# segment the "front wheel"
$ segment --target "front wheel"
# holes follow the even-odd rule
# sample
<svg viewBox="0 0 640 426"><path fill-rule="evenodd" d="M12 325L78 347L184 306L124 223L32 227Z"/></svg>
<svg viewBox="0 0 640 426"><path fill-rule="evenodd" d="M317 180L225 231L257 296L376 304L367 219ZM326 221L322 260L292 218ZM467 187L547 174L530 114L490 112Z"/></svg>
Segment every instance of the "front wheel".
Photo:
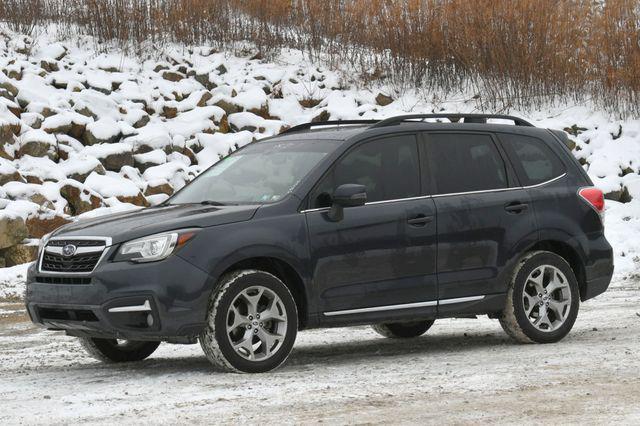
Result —
<svg viewBox="0 0 640 426"><path fill-rule="evenodd" d="M135 341L110 339L90 338L79 338L81 345L88 354L97 360L108 363L114 363L138 361L142 360L150 356L159 346L160 342Z"/></svg>
<svg viewBox="0 0 640 426"><path fill-rule="evenodd" d="M559 341L569 333L577 317L579 306L579 291L578 284L573 271L568 263L561 257L551 252L545 251L535 251L524 256L517 264L508 289L506 305L500 320L501 325L508 335L517 341L524 343L551 343Z"/></svg>
<svg viewBox="0 0 640 426"><path fill-rule="evenodd" d="M425 321L404 322L388 323L384 323L373 325L372 327L374 331L383 336L389 338L412 338L420 336L430 329L434 322L433 320L423 320Z"/></svg>
<svg viewBox="0 0 640 426"><path fill-rule="evenodd" d="M210 300L206 326L199 339L202 348L209 361L221 370L233 372L257 373L273 370L282 364L290 354L297 334L298 322L296 303L287 286L279 279L273 275L263 271L253 270L243 270L231 273L222 278L217 291L213 293Z"/></svg>

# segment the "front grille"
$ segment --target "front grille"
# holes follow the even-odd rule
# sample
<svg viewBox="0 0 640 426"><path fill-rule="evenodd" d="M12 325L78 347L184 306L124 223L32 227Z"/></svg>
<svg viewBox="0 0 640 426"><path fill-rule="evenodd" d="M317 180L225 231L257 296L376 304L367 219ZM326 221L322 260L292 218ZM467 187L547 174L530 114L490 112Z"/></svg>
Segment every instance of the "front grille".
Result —
<svg viewBox="0 0 640 426"><path fill-rule="evenodd" d="M107 241L99 239L87 239L72 238L68 239L57 239L49 241L42 254L40 270L43 272L66 273L74 274L89 273L93 271L107 246ZM68 256L64 254L64 247L70 245L75 247L71 252L76 252L72 255ZM58 282L62 285L66 282ZM84 284L82 281L77 284Z"/></svg>
<svg viewBox="0 0 640 426"><path fill-rule="evenodd" d="M35 278L35 281L39 283L50 284L76 285L85 285L91 283L91 278L87 277L70 277L62 276L64 277L54 276L39 276Z"/></svg>
<svg viewBox="0 0 640 426"><path fill-rule="evenodd" d="M52 272L88 273L91 272L95 267L103 252L81 254L70 257L66 257L50 253L45 252L43 256L42 265L42 270Z"/></svg>

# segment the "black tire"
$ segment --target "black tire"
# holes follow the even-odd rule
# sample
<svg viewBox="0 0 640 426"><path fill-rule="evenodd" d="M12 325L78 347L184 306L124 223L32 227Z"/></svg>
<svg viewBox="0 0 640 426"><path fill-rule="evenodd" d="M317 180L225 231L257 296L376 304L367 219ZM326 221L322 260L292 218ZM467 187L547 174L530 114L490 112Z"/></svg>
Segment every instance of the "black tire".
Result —
<svg viewBox="0 0 640 426"><path fill-rule="evenodd" d="M383 323L374 325L372 327L374 331L383 336L389 338L414 338L422 335L429 330L434 323L434 320L424 320L422 321L387 323Z"/></svg>
<svg viewBox="0 0 640 426"><path fill-rule="evenodd" d="M507 334L515 340L522 343L554 343L565 337L571 330L577 317L580 302L578 284L572 269L565 259L554 253L546 251L534 251L524 256L517 264L510 280L505 308L500 319L500 324ZM570 293L571 301L566 303L569 308L565 315L564 322L555 329L540 330L534 326L526 312L523 297L525 286L533 284L527 282L528 278L532 272L544 265L549 265L558 269L566 278Z"/></svg>
<svg viewBox="0 0 640 426"><path fill-rule="evenodd" d="M258 373L270 371L280 366L288 358L296 338L298 327L298 319L297 308L294 298L287 287L280 279L269 273L257 270L239 270L226 275L221 279L217 289L212 295L210 299L207 317L207 324L199 339L202 348L209 361L220 370L228 372L247 373ZM277 295L282 303L286 324L283 331L283 338L278 340L278 346L268 358L262 360L258 359L251 360L244 357L233 348L230 337L227 333L227 324L230 306L242 292L256 286L261 286L271 291ZM256 343L258 349L263 348L262 343Z"/></svg>
<svg viewBox="0 0 640 426"><path fill-rule="evenodd" d="M150 356L159 346L161 342L147 341L124 341L120 343L114 339L86 338L79 338L81 345L88 354L98 360L107 363L115 363L140 361Z"/></svg>

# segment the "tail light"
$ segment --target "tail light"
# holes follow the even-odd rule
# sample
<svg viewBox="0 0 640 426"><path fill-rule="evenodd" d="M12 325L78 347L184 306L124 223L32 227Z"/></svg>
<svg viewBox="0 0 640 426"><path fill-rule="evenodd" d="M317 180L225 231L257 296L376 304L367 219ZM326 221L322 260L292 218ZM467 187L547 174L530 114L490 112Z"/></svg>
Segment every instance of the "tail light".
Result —
<svg viewBox="0 0 640 426"><path fill-rule="evenodd" d="M604 193L599 189L595 187L586 187L582 188L578 191L578 195L590 205L599 215L604 224L604 216L605 210Z"/></svg>

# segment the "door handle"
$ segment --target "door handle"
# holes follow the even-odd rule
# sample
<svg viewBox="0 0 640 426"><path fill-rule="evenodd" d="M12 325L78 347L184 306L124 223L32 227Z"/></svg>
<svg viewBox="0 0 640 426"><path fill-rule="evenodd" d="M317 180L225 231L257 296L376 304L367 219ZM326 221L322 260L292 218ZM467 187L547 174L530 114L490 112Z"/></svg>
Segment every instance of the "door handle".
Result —
<svg viewBox="0 0 640 426"><path fill-rule="evenodd" d="M413 218L407 220L407 224L414 226L423 226L433 221L433 216L428 216L421 214Z"/></svg>
<svg viewBox="0 0 640 426"><path fill-rule="evenodd" d="M517 214L527 210L528 206L528 204L526 203L514 202L513 203L507 204L504 208L506 212Z"/></svg>

